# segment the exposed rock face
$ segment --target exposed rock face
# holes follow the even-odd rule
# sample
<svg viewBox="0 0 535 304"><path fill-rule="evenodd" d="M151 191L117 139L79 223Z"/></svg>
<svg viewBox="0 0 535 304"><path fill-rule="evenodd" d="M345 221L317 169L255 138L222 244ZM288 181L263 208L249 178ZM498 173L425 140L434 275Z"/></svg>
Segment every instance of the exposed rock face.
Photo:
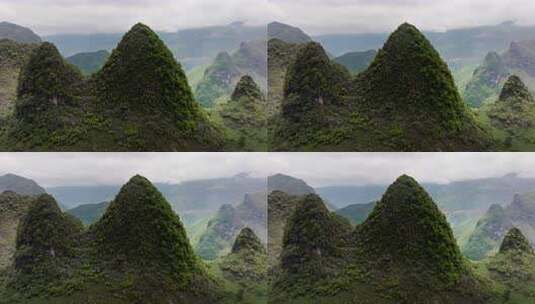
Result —
<svg viewBox="0 0 535 304"><path fill-rule="evenodd" d="M464 94L465 102L472 107L479 107L484 100L494 95L496 91L503 83L509 75L509 71L505 63L499 54L495 52L489 52L486 56L481 66L478 67L474 72L472 77L466 86Z"/></svg>
<svg viewBox="0 0 535 304"><path fill-rule="evenodd" d="M535 41L521 41L519 42L512 42L510 46L508 51L504 55L504 60L508 67L512 69L518 69L526 72L529 76L535 77Z"/></svg>

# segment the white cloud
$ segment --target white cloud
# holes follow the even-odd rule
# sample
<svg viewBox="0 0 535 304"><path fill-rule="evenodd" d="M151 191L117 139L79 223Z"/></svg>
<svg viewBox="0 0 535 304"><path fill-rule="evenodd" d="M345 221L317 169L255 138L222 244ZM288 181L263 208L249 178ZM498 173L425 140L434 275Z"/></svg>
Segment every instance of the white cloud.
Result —
<svg viewBox="0 0 535 304"><path fill-rule="evenodd" d="M222 25L237 21L243 21L249 24L256 25L266 24L271 20L268 0L180 0L118 0L111 1L95 0L0 0L0 20L8 21L29 27L41 35L59 33L124 32L137 22L144 22L156 30L165 31L174 31L181 28L187 28L211 25Z"/></svg>
<svg viewBox="0 0 535 304"><path fill-rule="evenodd" d="M106 184L122 184L135 174L142 174L154 182L179 182L187 180L230 176L244 172L250 172L255 176L265 176L277 173L284 173L303 179L315 187L338 184L389 184L401 174L410 174L421 182L434 182L445 183L458 180L502 176L509 173L518 173L522 176L535 177L535 153L529 153L0 153L0 174L13 173L34 179L44 186Z"/></svg>
<svg viewBox="0 0 535 304"><path fill-rule="evenodd" d="M444 30L453 28L491 24L496 24L509 20L514 20L521 24L534 24L533 13L535 9L535 2L526 0L511 0L507 1L497 0L385 0L378 1L373 0L270 0L275 7L274 12L275 18L282 22L287 22L300 27L310 34L332 33L375 32L390 32L403 22L410 22L425 30Z"/></svg>

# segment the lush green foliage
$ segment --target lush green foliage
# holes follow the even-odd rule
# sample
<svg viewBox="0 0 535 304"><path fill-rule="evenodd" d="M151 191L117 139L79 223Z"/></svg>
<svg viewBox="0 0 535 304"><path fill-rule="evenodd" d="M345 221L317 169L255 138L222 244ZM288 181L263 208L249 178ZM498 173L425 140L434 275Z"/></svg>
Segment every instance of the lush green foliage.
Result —
<svg viewBox="0 0 535 304"><path fill-rule="evenodd" d="M472 107L480 107L485 100L497 95L503 83L507 78L509 74L508 70L500 55L494 52L490 52L486 56L482 65L475 70L471 79L466 85L464 96L465 102Z"/></svg>

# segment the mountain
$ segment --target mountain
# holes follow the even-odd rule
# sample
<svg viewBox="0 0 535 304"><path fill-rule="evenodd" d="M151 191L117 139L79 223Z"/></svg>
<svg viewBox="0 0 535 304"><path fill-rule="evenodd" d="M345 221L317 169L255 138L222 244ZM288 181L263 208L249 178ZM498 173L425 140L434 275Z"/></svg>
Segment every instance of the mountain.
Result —
<svg viewBox="0 0 535 304"><path fill-rule="evenodd" d="M206 266L195 256L181 221L159 191L145 177L133 176L121 189L101 219L87 230L83 230L82 223L73 221L71 216L62 213L54 199L48 195L41 195L24 218L19 229L15 262L8 271L6 287L1 291L2 295L0 302L5 303L36 301L42 303L63 303L83 301L106 303L209 303L223 301L223 284L207 272ZM227 296L235 296L231 291Z"/></svg>
<svg viewBox="0 0 535 304"><path fill-rule="evenodd" d="M267 253L265 248L260 239L255 235L254 231L246 227L241 230L236 239L229 254L223 257L219 263L219 267L225 277L239 286L240 291L238 301L243 301L249 303L267 303L267 288L268 284L267 263Z"/></svg>
<svg viewBox="0 0 535 304"><path fill-rule="evenodd" d="M102 68L110 55L109 51L103 50L92 52L84 52L75 54L66 58L67 61L80 69L84 75L90 75L96 72Z"/></svg>
<svg viewBox="0 0 535 304"><path fill-rule="evenodd" d="M424 33L430 40L450 66L456 67L476 62L480 62L489 51L502 51L507 49L511 41L518 41L535 39L535 27L517 25L512 22L505 22L495 25L488 25L450 29L443 31L426 31ZM348 34L328 34L311 37L317 41L324 45L329 52L337 55L352 51L361 51L380 48L388 38L388 33L352 33Z"/></svg>
<svg viewBox="0 0 535 304"><path fill-rule="evenodd" d="M377 50L370 50L366 51L349 52L337 57L333 59L333 61L344 66L353 74L357 74L367 69L377 54Z"/></svg>
<svg viewBox="0 0 535 304"><path fill-rule="evenodd" d="M364 96L362 112L372 121L366 125L372 129L381 126L386 134L390 134L391 140L382 144L402 150L466 150L475 151L485 150L491 142L490 136L477 124L474 117L465 106L456 88L449 70L429 41L413 25L403 24L391 35L370 66L356 81L356 95ZM414 90L405 90L409 87L419 88ZM423 120L426 124L419 124Z"/></svg>
<svg viewBox="0 0 535 304"><path fill-rule="evenodd" d="M293 212L288 219L285 230L280 258L280 270L275 276L272 293L277 300L279 293L289 293L295 295L303 296L319 287L316 283L318 277L327 280L335 277L340 273L346 264L345 259L351 251L352 228L349 222L328 211L320 197L315 194L309 194L300 198Z"/></svg>
<svg viewBox="0 0 535 304"><path fill-rule="evenodd" d="M184 29L173 32L158 32L159 37L164 41L168 48L172 51L174 56L184 64L185 68L189 69L201 65L208 64L219 52L224 51L230 52L238 49L242 42L265 39L266 31L265 26L250 26L237 22L232 24L220 26L212 26ZM77 53L88 52L94 52L100 50L106 50L111 52L117 45L124 33L95 33L93 34L61 34L45 36L44 39L57 45L61 52L65 56L71 56Z"/></svg>
<svg viewBox="0 0 535 304"><path fill-rule="evenodd" d="M466 102L472 106L479 107L481 104L491 102L498 98L499 93L509 75L516 75L520 77L522 81L528 85L530 91L535 92L535 40L528 40L526 41L513 41L507 50L501 54L494 52L490 52L485 58L481 66L475 70L471 80L467 83L464 95Z"/></svg>
<svg viewBox="0 0 535 304"><path fill-rule="evenodd" d="M366 204L370 202L379 200L386 189L388 185L339 185L333 185L316 188L316 192L325 200L332 204L337 210L355 204Z"/></svg>
<svg viewBox="0 0 535 304"><path fill-rule="evenodd" d="M33 196L46 193L45 189L38 184L34 181L17 175L11 174L6 174L1 176L0 177L0 192L11 191L21 195L26 195Z"/></svg>
<svg viewBox="0 0 535 304"><path fill-rule="evenodd" d="M65 212L79 219L84 225L90 225L94 223L100 219L107 209L110 203L108 202L103 202L96 204L88 204L80 205L74 208L68 210Z"/></svg>
<svg viewBox="0 0 535 304"><path fill-rule="evenodd" d="M467 84L464 93L464 99L467 104L472 107L480 107L482 103L496 95L497 92L509 75L509 71L500 55L495 52L489 52L486 56L481 66L475 69L471 78Z"/></svg>
<svg viewBox="0 0 535 304"><path fill-rule="evenodd" d="M20 71L27 61L31 53L39 45L35 44L28 44L16 42L8 39L1 39L0 42L0 116L5 117L12 113L17 93L17 88Z"/></svg>
<svg viewBox="0 0 535 304"><path fill-rule="evenodd" d="M205 231L200 237L195 249L198 255L204 259L209 260L213 260L229 252L238 235L243 228L248 227L254 231L256 235L260 236L263 242L266 242L267 236L267 210L266 193L255 193L253 194L246 194L241 204L235 207L231 205L223 205L212 219L208 223Z"/></svg>
<svg viewBox="0 0 535 304"><path fill-rule="evenodd" d="M229 144L229 149L235 151L267 151L267 129L266 100L264 95L251 76L245 75L240 80L236 86L229 101L216 105L212 113L212 120L221 122L227 135L226 136L231 144Z"/></svg>
<svg viewBox="0 0 535 304"><path fill-rule="evenodd" d="M32 56L23 71L20 80L14 117L9 121L3 145L5 150L18 150L119 151L159 151L216 150L221 149L224 139L220 131L209 122L206 114L194 100L185 75L180 65L156 34L145 25L136 24L123 38L101 70L89 79L85 79L77 70L63 59L56 48L51 43L43 43ZM40 79L40 72L48 76Z"/></svg>
<svg viewBox="0 0 535 304"><path fill-rule="evenodd" d="M278 22L272 22L268 24L268 40L273 39L277 39L287 43L295 44L311 42L312 40L309 36L300 29L289 25Z"/></svg>
<svg viewBox="0 0 535 304"><path fill-rule="evenodd" d="M271 270L278 265L279 257L282 251L282 247L287 221L288 219L293 213L297 204L298 197L289 195L287 193L280 191L270 191L268 197L268 243L267 250L268 248L269 266Z"/></svg>
<svg viewBox="0 0 535 304"><path fill-rule="evenodd" d="M286 175L282 174L274 174L276 175L269 176L267 181L268 193L275 191L280 191L292 196L296 196L308 194L315 193L315 190L311 187L304 181L291 176Z"/></svg>
<svg viewBox="0 0 535 304"><path fill-rule="evenodd" d="M27 44L32 43L36 44L41 43L41 38L31 30L31 29L7 22L0 22L0 40L7 39L21 43L25 43Z"/></svg>
<svg viewBox="0 0 535 304"><path fill-rule="evenodd" d="M99 102L104 109L104 113L111 115L122 128L115 134L120 142L129 150L145 149L150 150L194 150L215 149L221 144L221 138L217 131L211 126L202 110L194 100L185 75L181 68L165 45L151 29L142 24L136 24L122 39L104 66L96 75L95 80Z"/></svg>
<svg viewBox="0 0 535 304"><path fill-rule="evenodd" d="M293 44L285 42L279 39L273 38L268 41L268 84L269 82L268 91L268 108L267 112L270 117L276 114L280 113L281 104L284 97L284 93L285 79L288 68L295 58L303 44Z"/></svg>
<svg viewBox="0 0 535 304"><path fill-rule="evenodd" d="M349 205L340 209L336 210L336 214L337 214L349 220L353 225L361 224L368 216L374 208L377 202L372 202L365 204L355 204Z"/></svg>
<svg viewBox="0 0 535 304"><path fill-rule="evenodd" d="M523 82L518 76L512 75L506 81L497 101L482 108L480 115L488 117L489 123L496 133L496 137L503 141L505 147L509 150L533 150L532 143L534 137L532 130L535 113L535 99Z"/></svg>
<svg viewBox="0 0 535 304"><path fill-rule="evenodd" d="M516 228L511 228L507 233L497 254L484 263L485 271L488 271L490 278L500 283L507 291L503 300L506 303L513 303L521 301L531 302L533 295L531 291L531 286L533 286L535 274L532 267L535 263L535 256L528 242L520 230Z"/></svg>
<svg viewBox="0 0 535 304"><path fill-rule="evenodd" d="M310 201L306 208L296 210L291 221L302 218L296 226L301 228L290 228L295 224L288 224L285 237L285 246L291 237L299 245L295 248L290 247L289 257L295 256L293 267L288 267L281 258L281 270L284 280L275 282L274 297L280 301L288 303L307 302L313 299L318 303L338 302L342 303L351 302L355 299L363 303L487 303L493 294L481 280L461 254L445 216L440 211L427 192L411 177L403 175L390 185L367 219L353 230L346 222L344 230L320 229L335 223L326 221L328 214L326 208L317 203L315 208Z"/></svg>
<svg viewBox="0 0 535 304"><path fill-rule="evenodd" d="M316 43L310 43L301 50L287 72L281 115L275 119L271 137L275 151L415 151L479 151L488 149L495 143L488 132L476 122L475 117L465 105L457 91L448 67L427 39L412 25L404 24L392 33L369 67L355 78L344 68L331 62L322 47Z"/></svg>
<svg viewBox="0 0 535 304"><path fill-rule="evenodd" d="M20 220L26 213L35 200L33 197L21 195L11 191L3 191L0 195L0 235L3 235L0 239L0 272L12 263L15 251L15 244L17 233L17 228L19 225Z"/></svg>
<svg viewBox="0 0 535 304"><path fill-rule="evenodd" d="M497 205L491 206L487 212L478 222L474 230L463 247L463 253L468 257L475 260L480 260L498 251L499 245L508 231L514 227L518 227L523 230L528 239L531 244L535 244L535 221L533 220L535 216L535 201L532 193L527 193L522 195L515 195L512 202L508 205L504 207Z"/></svg>
<svg viewBox="0 0 535 304"><path fill-rule="evenodd" d="M261 90L266 90L267 84L267 61L266 42L263 40L259 41L241 42L239 49L232 53L232 56L227 52L222 52L218 54L212 64L207 67L202 78L197 85L195 89L195 96L201 105L209 108L229 98L241 78L246 75L251 76L260 86Z"/></svg>

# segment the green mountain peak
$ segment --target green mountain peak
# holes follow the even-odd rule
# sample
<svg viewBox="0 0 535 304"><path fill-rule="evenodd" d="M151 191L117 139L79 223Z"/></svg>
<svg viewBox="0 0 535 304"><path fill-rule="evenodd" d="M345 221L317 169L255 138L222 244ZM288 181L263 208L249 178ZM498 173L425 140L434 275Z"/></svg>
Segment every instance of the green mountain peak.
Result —
<svg viewBox="0 0 535 304"><path fill-rule="evenodd" d="M233 92L231 96L231 100L236 101L240 100L241 98L245 98L252 101L259 100L263 100L263 95L260 89L251 76L247 75L243 75L240 79Z"/></svg>
<svg viewBox="0 0 535 304"><path fill-rule="evenodd" d="M198 262L191 247L182 222L162 195L149 180L136 174L121 189L116 198L112 201L103 217L93 227L101 252L113 258L122 259L127 263L139 267L159 267L179 277L188 272L193 271L198 268Z"/></svg>
<svg viewBox="0 0 535 304"><path fill-rule="evenodd" d="M260 240L253 231L253 230L247 227L241 230L236 239L233 245L231 253L238 253L244 251L251 252L265 252L265 249Z"/></svg>
<svg viewBox="0 0 535 304"><path fill-rule="evenodd" d="M529 253L533 253L533 250L529 242L519 229L514 227L508 231L503 240L498 253L504 253L513 251L517 251Z"/></svg>
<svg viewBox="0 0 535 304"><path fill-rule="evenodd" d="M19 79L19 83L17 91L18 100L15 104L15 114L17 118L27 120L53 107L71 104L73 103L73 86L82 80L82 76L78 70L64 60L55 46L49 42L44 42L36 49L32 53L27 63L23 68Z"/></svg>
<svg viewBox="0 0 535 304"><path fill-rule="evenodd" d="M452 283L460 279L461 275L467 271L451 229L445 217L429 195L411 176L403 175L390 185L381 199L363 224L357 227L356 234L358 247L369 260L379 262L384 270L391 271L399 267L410 269L416 272L420 269L431 269L432 276L444 282Z"/></svg>
<svg viewBox="0 0 535 304"><path fill-rule="evenodd" d="M506 81L502 90L499 97L499 102L507 102L514 103L525 102L534 103L535 99L528 89L519 77L515 75L511 75Z"/></svg>
<svg viewBox="0 0 535 304"><path fill-rule="evenodd" d="M51 272L56 264L54 261L61 258L72 256L74 252L74 237L81 232L82 224L69 216L63 214L54 198L47 194L42 194L34 201L21 221L17 232L15 261L14 265L17 270L30 274L35 271Z"/></svg>

